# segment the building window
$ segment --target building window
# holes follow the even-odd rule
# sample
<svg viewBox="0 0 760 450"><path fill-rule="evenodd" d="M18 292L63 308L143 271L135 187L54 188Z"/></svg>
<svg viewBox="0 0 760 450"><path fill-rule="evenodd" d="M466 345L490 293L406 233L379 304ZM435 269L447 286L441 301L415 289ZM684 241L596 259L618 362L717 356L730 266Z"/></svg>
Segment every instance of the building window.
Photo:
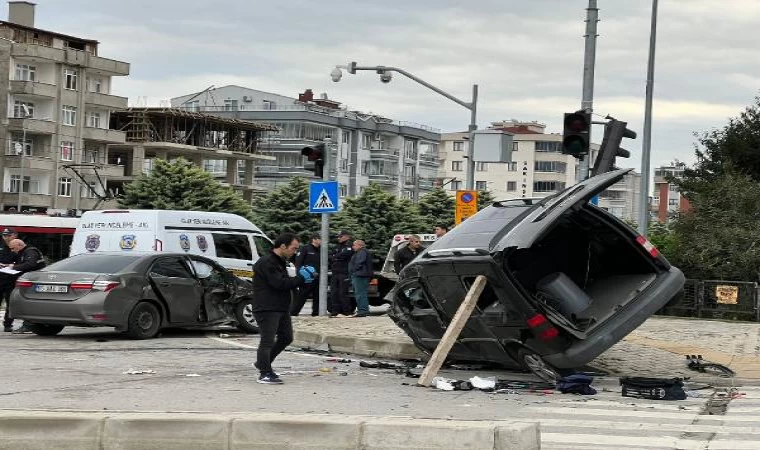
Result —
<svg viewBox="0 0 760 450"><path fill-rule="evenodd" d="M486 162L476 162L476 171L484 172L488 170L488 163Z"/></svg>
<svg viewBox="0 0 760 450"><path fill-rule="evenodd" d="M652 201L652 205L654 206L658 206L660 202L660 198L658 197L653 197Z"/></svg>
<svg viewBox="0 0 760 450"><path fill-rule="evenodd" d="M102 78L90 78L90 91L96 93L102 93L103 89L103 82Z"/></svg>
<svg viewBox="0 0 760 450"><path fill-rule="evenodd" d="M14 155L21 156L23 152L23 156L32 156L32 138L27 136L25 142L23 139L23 134L17 134L13 133L10 140L6 155Z"/></svg>
<svg viewBox="0 0 760 450"><path fill-rule="evenodd" d="M450 189L453 190L461 190L462 186L462 181L456 180L450 182Z"/></svg>
<svg viewBox="0 0 760 450"><path fill-rule="evenodd" d="M344 198L342 197L346 197L347 193L347 186L343 184L339 184L338 189L339 197Z"/></svg>
<svg viewBox="0 0 760 450"><path fill-rule="evenodd" d="M187 110L191 111L192 112L199 112L200 110L200 102L199 100L196 100L188 102L185 103Z"/></svg>
<svg viewBox="0 0 760 450"><path fill-rule="evenodd" d="M19 118L34 117L34 103L30 102L18 101L14 101L14 118Z"/></svg>
<svg viewBox="0 0 760 450"><path fill-rule="evenodd" d="M343 172L348 172L349 166L349 164L348 159L341 159L340 162L340 171Z"/></svg>
<svg viewBox="0 0 760 450"><path fill-rule="evenodd" d="M475 185L475 189L479 191L484 191L488 189L487 185L487 181L476 181Z"/></svg>
<svg viewBox="0 0 760 450"><path fill-rule="evenodd" d="M36 81L36 67L31 65L21 64L16 65L15 79L22 81Z"/></svg>
<svg viewBox="0 0 760 450"><path fill-rule="evenodd" d="M72 90L77 90L78 82L78 71L74 69L64 69L64 85L65 89Z"/></svg>
<svg viewBox="0 0 760 450"><path fill-rule="evenodd" d="M96 128L100 128L101 122L101 116L99 112L89 112L88 115L88 126L91 127Z"/></svg>
<svg viewBox="0 0 760 450"><path fill-rule="evenodd" d="M453 151L464 151L464 142L462 141L455 141L453 144Z"/></svg>
<svg viewBox="0 0 760 450"><path fill-rule="evenodd" d="M566 168L567 164L563 162L555 161L535 161L534 167L536 172L545 172L562 173L566 173Z"/></svg>
<svg viewBox="0 0 760 450"><path fill-rule="evenodd" d="M227 111L234 111L238 110L238 100L227 99L225 100L224 101L224 110Z"/></svg>
<svg viewBox="0 0 760 450"><path fill-rule="evenodd" d="M372 137L370 134L362 134L362 148L365 149L371 149L371 145Z"/></svg>
<svg viewBox="0 0 760 450"><path fill-rule="evenodd" d="M340 141L344 144L348 144L350 139L350 132L346 131L342 131L342 141Z"/></svg>
<svg viewBox="0 0 760 450"><path fill-rule="evenodd" d="M669 206L677 206L678 204L678 199L676 198L672 198L674 199L669 199Z"/></svg>
<svg viewBox="0 0 760 450"><path fill-rule="evenodd" d="M451 163L452 171L462 171L462 161L452 161Z"/></svg>
<svg viewBox="0 0 760 450"><path fill-rule="evenodd" d="M518 170L516 161L511 162L507 163L507 168L509 172L515 172Z"/></svg>
<svg viewBox="0 0 760 450"><path fill-rule="evenodd" d="M518 142L516 141L513 142L512 151L514 152L518 151Z"/></svg>
<svg viewBox="0 0 760 450"><path fill-rule="evenodd" d="M565 182L549 181L538 181L534 183L533 192L553 192L561 190L565 188Z"/></svg>
<svg viewBox="0 0 760 450"><path fill-rule="evenodd" d="M674 184L670 184L669 187L669 191L672 192L679 192L679 188L678 186Z"/></svg>
<svg viewBox="0 0 760 450"><path fill-rule="evenodd" d="M73 106L65 105L63 107L62 105L63 124L70 126L75 126L76 122L77 108Z"/></svg>
<svg viewBox="0 0 760 450"><path fill-rule="evenodd" d="M85 149L84 154L84 161L82 162L91 163L98 163L99 161L99 149Z"/></svg>
<svg viewBox="0 0 760 450"><path fill-rule="evenodd" d="M72 179L67 177L60 177L58 185L58 195L65 197L71 197Z"/></svg>
<svg viewBox="0 0 760 450"><path fill-rule="evenodd" d="M517 185L516 181L508 181L506 184L506 190L509 192L513 192L517 190Z"/></svg>
<svg viewBox="0 0 760 450"><path fill-rule="evenodd" d="M70 141L61 141L60 146L60 159L63 161L73 161L74 147L74 143Z"/></svg>
<svg viewBox="0 0 760 450"><path fill-rule="evenodd" d="M535 141L535 148L537 152L555 152L560 153L562 150L562 143L555 141Z"/></svg>
<svg viewBox="0 0 760 450"><path fill-rule="evenodd" d="M276 110L276 104L274 101L268 100L263 100L263 109L266 110Z"/></svg>
<svg viewBox="0 0 760 450"><path fill-rule="evenodd" d="M361 175L368 175L370 171L370 161L363 161L361 165Z"/></svg>
<svg viewBox="0 0 760 450"><path fill-rule="evenodd" d="M97 198L97 183L93 181L90 181L86 184L82 184L80 191L80 197L85 198Z"/></svg>

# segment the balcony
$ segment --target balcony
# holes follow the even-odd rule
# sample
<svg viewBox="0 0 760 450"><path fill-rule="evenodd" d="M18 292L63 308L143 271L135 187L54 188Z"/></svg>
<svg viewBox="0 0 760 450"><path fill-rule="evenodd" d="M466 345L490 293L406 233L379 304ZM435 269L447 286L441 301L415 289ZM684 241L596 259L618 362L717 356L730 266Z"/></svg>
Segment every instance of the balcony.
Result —
<svg viewBox="0 0 760 450"><path fill-rule="evenodd" d="M82 139L103 142L114 144L124 144L126 141L126 133L121 131L90 127L83 127L82 132Z"/></svg>
<svg viewBox="0 0 760 450"><path fill-rule="evenodd" d="M9 129L15 131L21 131L25 130L29 133L44 134L52 134L56 133L57 124L53 121L30 118L25 119L23 118L9 118Z"/></svg>
<svg viewBox="0 0 760 450"><path fill-rule="evenodd" d="M65 49L59 49L37 44L14 43L11 50L11 56L21 58L46 60L69 65L85 67L97 72L110 75L120 75L124 76L129 75L130 69L129 63L109 59L96 56L88 52L73 49L69 48Z"/></svg>
<svg viewBox="0 0 760 450"><path fill-rule="evenodd" d="M122 97L92 92L85 92L85 103L88 105L103 107L111 109L126 109L128 106L128 100L126 97Z"/></svg>
<svg viewBox="0 0 760 450"><path fill-rule="evenodd" d="M10 90L11 94L20 94L39 97L50 98L56 98L58 91L58 87L55 85L32 81L16 80L10 80Z"/></svg>
<svg viewBox="0 0 760 450"><path fill-rule="evenodd" d="M382 159L387 160L398 161L399 155L400 150L391 148L384 148L380 149L369 149L371 159Z"/></svg>
<svg viewBox="0 0 760 450"><path fill-rule="evenodd" d="M13 43L11 51L11 56L15 57L39 59L57 62L64 62L65 58L65 52L63 49L59 49L37 44Z"/></svg>
<svg viewBox="0 0 760 450"><path fill-rule="evenodd" d="M380 184L389 185L396 185L398 182L398 175L373 174L369 174L369 180L376 183Z"/></svg>

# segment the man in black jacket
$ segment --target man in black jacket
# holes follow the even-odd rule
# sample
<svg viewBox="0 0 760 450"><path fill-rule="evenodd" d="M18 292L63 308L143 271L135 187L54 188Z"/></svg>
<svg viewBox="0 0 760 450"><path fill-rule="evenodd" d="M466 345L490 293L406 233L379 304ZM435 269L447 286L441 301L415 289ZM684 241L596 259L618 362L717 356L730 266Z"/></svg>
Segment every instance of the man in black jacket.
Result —
<svg viewBox="0 0 760 450"><path fill-rule="evenodd" d="M291 316L298 316L308 298L312 298L312 309L311 316L319 316L319 279L314 282L300 287L299 288L291 306L290 312ZM320 257L321 237L319 233L314 233L311 237L311 243L304 246L296 253L295 262L296 270L304 266L310 266L315 268L320 267Z"/></svg>
<svg viewBox="0 0 760 450"><path fill-rule="evenodd" d="M348 265L353 255L351 236L349 232L345 231L341 231L338 238L338 245L333 254L331 260L331 270L332 272L330 285L331 295L331 317L350 317L353 313L353 306L349 294L350 279L349 278Z"/></svg>
<svg viewBox="0 0 760 450"><path fill-rule="evenodd" d="M15 263L6 265L6 268L18 271L17 277L24 273L35 271L44 268L46 264L42 254L36 247L28 246L20 239L13 239L8 242L9 249L17 255L17 260ZM21 327L13 332L17 334L30 333L31 331L27 323L25 321ZM12 328L12 319L10 319L10 325Z"/></svg>
<svg viewBox="0 0 760 450"><path fill-rule="evenodd" d="M354 317L366 317L369 313L368 289L371 278L373 274L372 259L364 241L356 239L353 244L354 254L349 263L349 270L356 300L357 306L357 311Z"/></svg>
<svg viewBox="0 0 760 450"><path fill-rule="evenodd" d="M15 281L17 277L9 274L0 273L0 304L5 303L5 311L3 323L5 332L9 332L13 331L13 319L10 318L9 313L10 296L15 286ZM11 251L7 244L11 241L18 238L17 232L11 228L7 228L2 230L2 241L0 241L0 268L17 262L18 255Z"/></svg>
<svg viewBox="0 0 760 450"><path fill-rule="evenodd" d="M261 257L253 266L253 313L260 331L260 339L255 367L261 372L257 382L264 384L282 384L282 381L272 369L271 364L274 360L293 340L293 332L291 318L289 312L291 300L291 290L302 285L312 283L316 276L316 269L310 266L302 266L295 277L290 277L287 271L287 260L293 257L300 244L295 235L291 233L284 233L275 239L273 251Z"/></svg>
<svg viewBox="0 0 760 450"><path fill-rule="evenodd" d="M397 252L395 257L394 266L396 274L400 274L401 270L415 258L421 252L421 241L419 235L411 235L408 240L408 244Z"/></svg>

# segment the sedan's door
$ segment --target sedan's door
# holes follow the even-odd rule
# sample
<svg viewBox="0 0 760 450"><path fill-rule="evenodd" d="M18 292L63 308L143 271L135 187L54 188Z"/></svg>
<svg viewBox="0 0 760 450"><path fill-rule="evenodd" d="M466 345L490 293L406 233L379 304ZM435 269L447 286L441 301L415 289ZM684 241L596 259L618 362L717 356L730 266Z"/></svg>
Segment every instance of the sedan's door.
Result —
<svg viewBox="0 0 760 450"><path fill-rule="evenodd" d="M206 320L209 322L217 321L228 316L227 309L224 304L229 302L234 294L233 275L223 268L209 260L193 256L190 256L191 263L197 277L200 281L203 291L203 306L205 313Z"/></svg>
<svg viewBox="0 0 760 450"><path fill-rule="evenodd" d="M192 323L198 321L203 294L203 289L199 281L192 276L187 259L183 256L167 256L157 258L148 272L148 278L153 288L160 297L165 301L169 308L168 317L170 323Z"/></svg>

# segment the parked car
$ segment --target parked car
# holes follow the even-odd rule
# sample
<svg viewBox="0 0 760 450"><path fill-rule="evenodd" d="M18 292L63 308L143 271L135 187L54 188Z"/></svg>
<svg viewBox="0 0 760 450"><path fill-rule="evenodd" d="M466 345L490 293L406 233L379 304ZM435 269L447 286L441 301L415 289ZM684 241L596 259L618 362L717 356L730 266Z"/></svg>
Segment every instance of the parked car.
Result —
<svg viewBox="0 0 760 450"><path fill-rule="evenodd" d="M497 202L468 219L435 242L399 274L398 284L391 293L391 317L423 351L433 352L476 277L483 274L488 279L476 307L449 354L449 359L490 362L529 369L544 380L554 380L566 370L585 365L630 333L675 296L684 284L684 275L666 260L649 241L613 215L589 202L591 198L621 179L629 171L625 169L599 175L544 199L520 199Z"/></svg>
<svg viewBox="0 0 760 450"><path fill-rule="evenodd" d="M155 337L163 327L190 328L232 323L245 332L257 332L257 327L252 312L252 283L237 277L212 259L197 255L172 253L132 254L103 252L73 256L53 264L39 271L27 273L18 279L10 301L12 315L29 323L34 334L49 336L58 334L65 326L102 326L115 327L136 340Z"/></svg>

